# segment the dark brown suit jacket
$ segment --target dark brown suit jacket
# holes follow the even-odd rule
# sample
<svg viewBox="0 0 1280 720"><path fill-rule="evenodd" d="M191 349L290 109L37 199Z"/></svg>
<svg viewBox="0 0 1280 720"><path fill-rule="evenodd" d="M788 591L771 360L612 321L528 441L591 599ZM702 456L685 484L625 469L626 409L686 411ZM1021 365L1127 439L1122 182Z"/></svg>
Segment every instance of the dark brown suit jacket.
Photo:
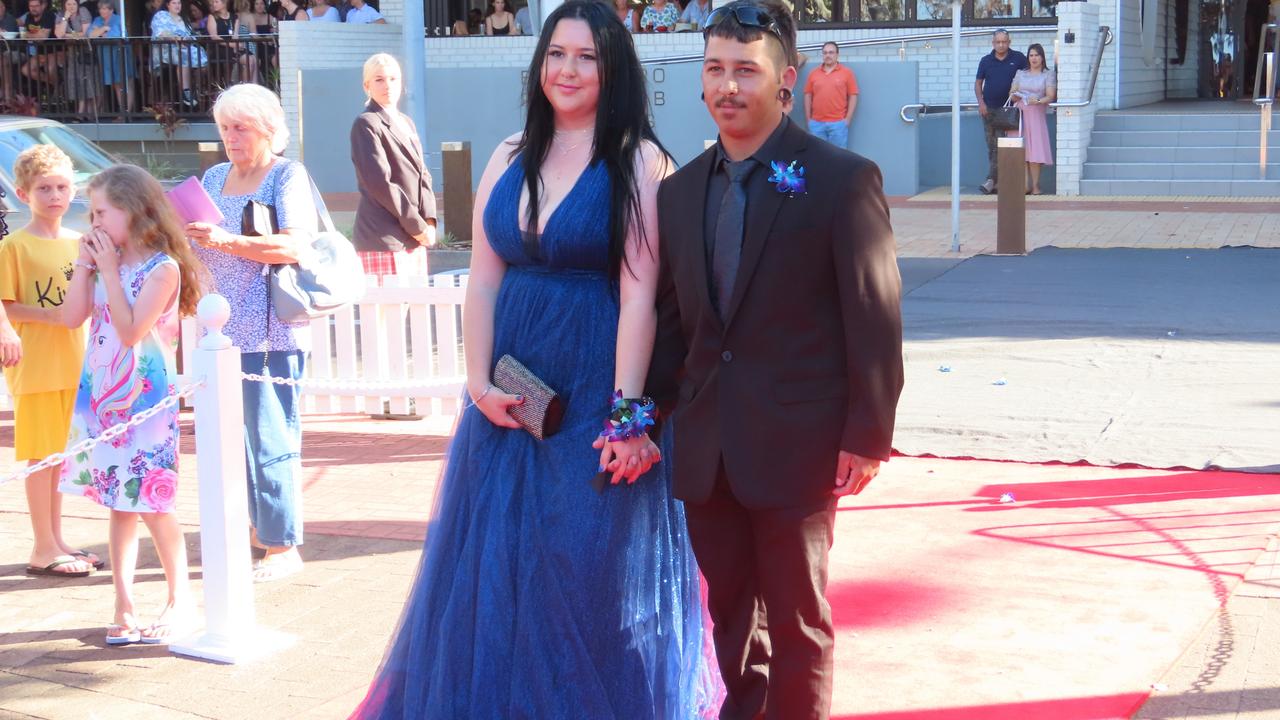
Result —
<svg viewBox="0 0 1280 720"><path fill-rule="evenodd" d="M420 244L412 238L425 232L429 221L436 218L436 206L431 176L425 165L422 148L412 121L407 115L401 115L411 132L405 133L393 126L386 110L371 100L354 122L350 136L351 154L361 198L357 209L353 241L356 249L362 251L413 250Z"/></svg>
<svg viewBox="0 0 1280 720"><path fill-rule="evenodd" d="M703 223L708 178L713 169L714 147L665 180L659 189L659 220L662 273L659 290L659 328L648 388L660 397L675 392L673 489L676 497L700 504L710 495L722 457L732 493L745 508L773 508L803 505L831 495L839 449L882 460L890 455L897 401L903 384L899 272L881 174L874 162L816 139L791 122L779 144L777 161L804 166L807 194L754 193L748 206L741 262L724 322L711 304ZM770 172L757 170L748 183L767 183Z"/></svg>

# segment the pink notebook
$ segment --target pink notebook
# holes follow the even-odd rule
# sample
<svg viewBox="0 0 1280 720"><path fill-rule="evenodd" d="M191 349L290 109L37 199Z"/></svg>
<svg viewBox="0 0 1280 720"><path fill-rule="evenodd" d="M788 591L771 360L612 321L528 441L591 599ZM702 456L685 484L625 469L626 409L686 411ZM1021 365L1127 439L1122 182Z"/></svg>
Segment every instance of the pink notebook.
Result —
<svg viewBox="0 0 1280 720"><path fill-rule="evenodd" d="M218 224L223 221L224 217L222 213L207 193L198 179L193 176L167 191L167 196L175 210L184 223L199 222Z"/></svg>

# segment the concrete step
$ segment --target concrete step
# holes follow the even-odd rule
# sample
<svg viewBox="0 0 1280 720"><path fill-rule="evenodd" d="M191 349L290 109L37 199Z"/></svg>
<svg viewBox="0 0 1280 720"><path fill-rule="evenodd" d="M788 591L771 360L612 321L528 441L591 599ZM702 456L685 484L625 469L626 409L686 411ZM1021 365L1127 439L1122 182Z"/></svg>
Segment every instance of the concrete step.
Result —
<svg viewBox="0 0 1280 720"><path fill-rule="evenodd" d="M1099 131L1095 129L1091 137L1091 147L1253 147L1256 152L1260 139L1259 131L1193 130L1156 130L1150 131L1108 130ZM1273 148L1280 148L1280 129L1269 132L1269 145Z"/></svg>
<svg viewBox="0 0 1280 720"><path fill-rule="evenodd" d="M1180 130L1258 131L1260 127L1260 112L1249 113L1189 114L1126 112L1100 112L1095 116L1094 129L1104 131L1157 131Z"/></svg>
<svg viewBox="0 0 1280 720"><path fill-rule="evenodd" d="M1280 180L1147 180L1125 179L1084 179L1080 182L1082 195L1110 196L1197 196L1220 197L1273 197L1280 201Z"/></svg>
<svg viewBox="0 0 1280 720"><path fill-rule="evenodd" d="M1187 147L1165 146L1137 147L1106 147L1090 146L1087 151L1087 162L1122 163L1156 163L1160 162L1203 163L1257 163L1260 151L1256 145L1231 147ZM1269 160L1280 161L1280 146L1271 146L1268 155Z"/></svg>
<svg viewBox="0 0 1280 720"><path fill-rule="evenodd" d="M1084 164L1084 179L1151 180L1259 180L1259 166L1255 163L1180 163L1176 162L1132 163L1104 163L1091 161ZM1280 180L1280 163L1269 163L1265 180Z"/></svg>

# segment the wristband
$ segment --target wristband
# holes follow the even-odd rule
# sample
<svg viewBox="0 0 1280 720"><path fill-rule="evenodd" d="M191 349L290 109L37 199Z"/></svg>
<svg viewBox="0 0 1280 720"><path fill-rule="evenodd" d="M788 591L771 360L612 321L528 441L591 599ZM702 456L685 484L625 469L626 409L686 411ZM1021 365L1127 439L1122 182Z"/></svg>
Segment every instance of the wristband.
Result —
<svg viewBox="0 0 1280 720"><path fill-rule="evenodd" d="M87 270L92 273L97 273L97 266L90 263L86 263L78 259L72 264L77 267L81 267Z"/></svg>
<svg viewBox="0 0 1280 720"><path fill-rule="evenodd" d="M618 442L640 437L646 433L648 427L653 426L657 414L654 401L650 397L632 398L624 398L620 390L616 390L611 399L611 413L609 418L604 421L604 429L599 436L610 442Z"/></svg>

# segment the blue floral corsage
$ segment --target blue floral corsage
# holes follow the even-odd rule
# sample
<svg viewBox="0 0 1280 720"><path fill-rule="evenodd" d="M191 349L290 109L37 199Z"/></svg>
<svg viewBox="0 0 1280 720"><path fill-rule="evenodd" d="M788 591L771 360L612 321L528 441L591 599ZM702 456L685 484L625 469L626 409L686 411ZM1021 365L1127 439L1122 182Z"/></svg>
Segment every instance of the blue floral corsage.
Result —
<svg viewBox="0 0 1280 720"><path fill-rule="evenodd" d="M785 166L779 161L771 161L771 166L773 173L768 179L770 183L775 183L777 192L792 195L799 193L803 194L807 192L805 178L805 169L794 161Z"/></svg>
<svg viewBox="0 0 1280 720"><path fill-rule="evenodd" d="M604 429L599 436L610 442L619 442L642 436L647 432L647 428L655 424L656 406L651 398L628 399L623 397L622 392L618 389L611 398L612 411L609 418L604 421Z"/></svg>

